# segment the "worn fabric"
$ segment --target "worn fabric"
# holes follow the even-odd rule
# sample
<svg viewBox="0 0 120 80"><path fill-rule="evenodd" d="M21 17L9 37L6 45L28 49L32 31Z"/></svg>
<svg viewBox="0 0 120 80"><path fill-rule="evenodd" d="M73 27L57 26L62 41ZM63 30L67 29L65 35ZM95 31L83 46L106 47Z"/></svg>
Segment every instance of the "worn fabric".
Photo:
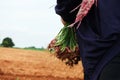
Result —
<svg viewBox="0 0 120 80"><path fill-rule="evenodd" d="M80 27L76 30L78 42L80 49L80 53L82 60L84 69L85 79L86 80L99 80L99 77L102 70L106 65L107 63L111 61L111 59L119 53L120 53L120 16L120 4L119 6L120 0L98 0L97 3L97 8L95 4L94 4L88 14L84 18L81 23ZM79 0L57 0L57 4L55 8L56 13L62 17L66 22L70 22L70 23L74 22L77 11L73 13L68 13L78 5L82 2Z"/></svg>

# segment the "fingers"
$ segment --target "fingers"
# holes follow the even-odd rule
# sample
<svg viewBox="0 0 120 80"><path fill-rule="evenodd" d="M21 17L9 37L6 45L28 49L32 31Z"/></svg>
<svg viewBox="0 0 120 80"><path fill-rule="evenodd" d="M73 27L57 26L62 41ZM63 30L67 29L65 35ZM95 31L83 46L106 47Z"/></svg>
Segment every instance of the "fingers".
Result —
<svg viewBox="0 0 120 80"><path fill-rule="evenodd" d="M63 25L66 25L68 23L66 22L61 18L61 23L62 21Z"/></svg>

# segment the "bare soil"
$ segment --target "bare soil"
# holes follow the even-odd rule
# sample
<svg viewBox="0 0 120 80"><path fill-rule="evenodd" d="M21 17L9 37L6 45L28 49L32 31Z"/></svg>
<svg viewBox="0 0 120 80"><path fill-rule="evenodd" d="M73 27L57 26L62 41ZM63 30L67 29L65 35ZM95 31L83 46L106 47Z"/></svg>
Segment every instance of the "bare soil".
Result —
<svg viewBox="0 0 120 80"><path fill-rule="evenodd" d="M41 51L25 50L20 49L4 48L0 48L0 80L83 80L83 75L84 77L83 70L81 63L80 61L79 64L74 66L75 67L70 67L66 65L61 61L58 59L52 54L51 54L47 51Z"/></svg>

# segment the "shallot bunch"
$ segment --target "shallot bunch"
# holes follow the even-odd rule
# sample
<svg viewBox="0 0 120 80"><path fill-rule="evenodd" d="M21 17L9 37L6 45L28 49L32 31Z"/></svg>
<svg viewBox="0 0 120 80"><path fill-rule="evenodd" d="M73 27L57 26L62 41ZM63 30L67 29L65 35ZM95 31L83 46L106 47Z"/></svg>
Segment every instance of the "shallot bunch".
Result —
<svg viewBox="0 0 120 80"><path fill-rule="evenodd" d="M80 60L80 55L78 46L76 38L75 29L75 27L71 27L71 28L67 26L70 24L66 24L60 31L55 38L55 39L52 40L48 46L48 48L50 51L54 51L55 56L59 59L63 61L68 65L73 66L74 64L78 64L78 63Z"/></svg>

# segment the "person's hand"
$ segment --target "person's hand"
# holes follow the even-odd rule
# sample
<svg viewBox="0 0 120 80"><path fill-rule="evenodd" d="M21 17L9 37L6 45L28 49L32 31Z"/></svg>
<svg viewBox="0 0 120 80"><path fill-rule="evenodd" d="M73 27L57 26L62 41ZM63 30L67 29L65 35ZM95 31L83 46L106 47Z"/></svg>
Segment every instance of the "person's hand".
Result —
<svg viewBox="0 0 120 80"><path fill-rule="evenodd" d="M66 25L68 23L66 22L61 18L61 23L62 21L63 25Z"/></svg>

